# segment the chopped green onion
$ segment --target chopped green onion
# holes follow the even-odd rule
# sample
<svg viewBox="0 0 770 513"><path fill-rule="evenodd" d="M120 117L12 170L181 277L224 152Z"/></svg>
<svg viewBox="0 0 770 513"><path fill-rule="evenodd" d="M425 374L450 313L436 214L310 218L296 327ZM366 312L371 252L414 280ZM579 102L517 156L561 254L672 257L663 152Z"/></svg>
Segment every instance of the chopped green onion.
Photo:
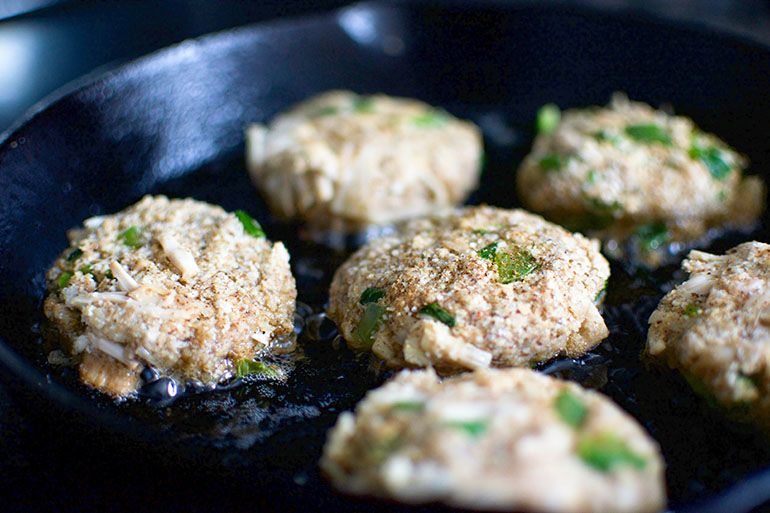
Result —
<svg viewBox="0 0 770 513"><path fill-rule="evenodd" d="M498 244L497 242L494 242L481 249L476 252L480 257L494 262Z"/></svg>
<svg viewBox="0 0 770 513"><path fill-rule="evenodd" d="M72 261L76 260L83 255L83 251L81 249L77 248L71 252L68 256L66 260L68 261Z"/></svg>
<svg viewBox="0 0 770 513"><path fill-rule="evenodd" d="M272 367L260 361L245 359L237 361L236 370L236 377L240 378L251 375L262 375L273 378L279 376L279 373Z"/></svg>
<svg viewBox="0 0 770 513"><path fill-rule="evenodd" d="M137 248L141 247L144 243L142 236L142 232L140 228L134 225L132 225L127 229L122 232L118 235L118 240L122 240L125 245L132 247Z"/></svg>
<svg viewBox="0 0 770 513"><path fill-rule="evenodd" d="M616 199L611 203L606 203L601 199L596 197L590 196L584 196L589 208L602 214L608 214L616 211L621 209L622 205Z"/></svg>
<svg viewBox="0 0 770 513"><path fill-rule="evenodd" d="M635 233L636 237L638 237L640 246L645 250L649 251L657 249L668 240L669 236L665 223L659 222L653 224L643 225L638 228Z"/></svg>
<svg viewBox="0 0 770 513"><path fill-rule="evenodd" d="M474 229L476 230L472 230L472 233L481 235L485 235L491 233L492 233L492 231L484 229Z"/></svg>
<svg viewBox="0 0 770 513"><path fill-rule="evenodd" d="M382 315L385 311L385 308L375 303L368 303L362 317L353 333L354 338L358 343L360 349L368 349L372 346L374 333L378 330Z"/></svg>
<svg viewBox="0 0 770 513"><path fill-rule="evenodd" d="M499 281L504 284L522 280L526 276L540 267L540 265L528 251L518 249L515 253L497 252L495 256L495 263L497 264Z"/></svg>
<svg viewBox="0 0 770 513"><path fill-rule="evenodd" d="M414 124L420 127L427 128L439 128L447 124L450 118L449 114L445 111L440 109L432 109L421 115L417 116L413 119Z"/></svg>
<svg viewBox="0 0 770 513"><path fill-rule="evenodd" d="M374 287L370 287L365 290L361 295L359 303L363 305L376 302L383 298L385 294L384 290Z"/></svg>
<svg viewBox="0 0 770 513"><path fill-rule="evenodd" d="M712 145L704 148L693 143L688 153L693 159L700 160L714 178L718 180L722 180L731 172L731 168L724 160L722 151L718 148Z"/></svg>
<svg viewBox="0 0 770 513"><path fill-rule="evenodd" d="M546 134L554 131L558 126L560 122L561 114L558 106L552 103L550 103L543 106L538 110L536 118L536 130L538 134Z"/></svg>
<svg viewBox="0 0 770 513"><path fill-rule="evenodd" d="M683 313L689 317L695 317L701 314L703 310L702 309L701 307L694 304L687 304L683 309Z"/></svg>
<svg viewBox="0 0 770 513"><path fill-rule="evenodd" d="M105 278L110 279L114 279L114 277L112 272L109 268L104 274Z"/></svg>
<svg viewBox="0 0 770 513"><path fill-rule="evenodd" d="M353 104L353 111L361 113L369 113L373 112L373 100L369 97L357 97Z"/></svg>
<svg viewBox="0 0 770 513"><path fill-rule="evenodd" d="M564 158L557 154L553 154L542 158L538 163L541 170L545 172L557 171L561 169L566 166L568 162L568 158Z"/></svg>
<svg viewBox="0 0 770 513"><path fill-rule="evenodd" d="M593 138L600 142L609 142L615 145L619 142L619 137L615 135L611 135L606 129L603 129L598 131L591 134Z"/></svg>
<svg viewBox="0 0 770 513"><path fill-rule="evenodd" d="M476 438L483 434L488 428L488 422L481 420L477 421L449 421L444 423L445 426L463 431L470 436Z"/></svg>
<svg viewBox="0 0 770 513"><path fill-rule="evenodd" d="M606 293L609 281L608 277L605 281L603 288L597 293L595 297L594 302L598 302L602 296Z"/></svg>
<svg viewBox="0 0 770 513"><path fill-rule="evenodd" d="M339 112L340 108L336 106L326 106L320 108L314 112L313 117L321 117L335 114Z"/></svg>
<svg viewBox="0 0 770 513"><path fill-rule="evenodd" d="M85 275L85 274L92 273L92 265L90 264L85 264L78 269L81 273Z"/></svg>
<svg viewBox="0 0 770 513"><path fill-rule="evenodd" d="M236 216L243 226L245 232L249 235L256 238L265 238L266 236L259 223L246 212L239 209L234 212Z"/></svg>
<svg viewBox="0 0 770 513"><path fill-rule="evenodd" d="M579 428L585 420L588 412L586 407L580 399L567 389L563 389L556 398L554 406L556 410L564 422L574 428Z"/></svg>
<svg viewBox="0 0 770 513"><path fill-rule="evenodd" d="M436 303L435 302L424 306L419 310L419 313L430 316L441 322L451 328L455 326L456 322L455 317Z"/></svg>
<svg viewBox="0 0 770 513"><path fill-rule="evenodd" d="M595 171L590 169L587 175L587 182L588 184L592 184L596 183L597 179L597 175Z"/></svg>
<svg viewBox="0 0 770 513"><path fill-rule="evenodd" d="M419 412L423 410L426 405L422 402L418 401L402 401L394 403L390 408L395 411L414 412Z"/></svg>
<svg viewBox="0 0 770 513"><path fill-rule="evenodd" d="M66 271L61 273L57 280L57 284L59 289L61 289L67 286L69 282L73 275L72 273Z"/></svg>
<svg viewBox="0 0 770 513"><path fill-rule="evenodd" d="M634 140L647 143L657 143L669 146L673 143L670 136L665 130L659 126L654 124L636 124L626 126L625 133Z"/></svg>
<svg viewBox="0 0 770 513"><path fill-rule="evenodd" d="M605 472L612 470L615 466L628 465L640 469L644 468L647 460L632 451L624 441L615 434L607 432L604 432L597 435L585 436L578 441L577 452L580 458L589 465Z"/></svg>

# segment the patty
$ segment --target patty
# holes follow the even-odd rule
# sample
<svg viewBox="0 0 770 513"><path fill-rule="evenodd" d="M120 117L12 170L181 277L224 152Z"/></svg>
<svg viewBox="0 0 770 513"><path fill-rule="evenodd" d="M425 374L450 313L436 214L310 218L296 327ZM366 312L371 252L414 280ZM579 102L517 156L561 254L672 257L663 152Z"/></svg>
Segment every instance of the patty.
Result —
<svg viewBox="0 0 770 513"><path fill-rule="evenodd" d="M456 209L446 215L410 221L395 234L372 240L352 255L335 273L330 289L330 304L327 312L351 347L370 350L393 367L435 367L443 373L492 366L520 366L545 360L557 355L575 356L592 347L609 334L599 311L603 290L609 275L609 265L598 251L598 242L570 232L535 215L523 211L481 206Z"/></svg>
<svg viewBox="0 0 770 513"><path fill-rule="evenodd" d="M542 123L532 151L522 162L517 175L518 193L525 206L556 222L604 240L606 253L615 258L631 257L652 267L665 263L688 246L703 242L714 234L708 231L715 228L747 228L754 223L764 207L765 188L760 178L742 176L748 161L715 136L701 131L689 118L671 115L642 103L629 101L623 94L616 94L608 106L569 110L560 117L552 111L550 123Z"/></svg>
<svg viewBox="0 0 770 513"><path fill-rule="evenodd" d="M296 290L287 252L282 243L268 241L256 222L240 210L237 215L225 212L222 208L190 199L183 200L146 196L138 203L114 215L95 217L85 220L82 228L69 231L70 244L47 273L48 294L44 302L44 312L56 331L63 350L77 361L82 382L118 398L136 393L142 369L149 368L176 381L197 380L205 384L214 384L236 375L238 365L293 346L293 318Z"/></svg>
<svg viewBox="0 0 770 513"><path fill-rule="evenodd" d="M691 251L681 267L689 273L689 279L664 296L657 309L650 317L646 353L648 357L681 372L694 388L737 419L751 422L770 433L770 316L770 245L758 242L748 242L737 246L721 256L698 251Z"/></svg>
<svg viewBox="0 0 770 513"><path fill-rule="evenodd" d="M330 91L303 102L274 118L269 125L251 125L247 131L247 165L252 178L275 214L283 218L297 218L315 229L354 232L369 226L388 223L429 213L461 203L478 182L482 150L481 133L471 122L458 120L445 111L416 100L379 95L365 96L346 91Z"/></svg>
<svg viewBox="0 0 770 513"><path fill-rule="evenodd" d="M379 496L409 503L440 502L471 509L564 512L655 512L665 507L664 464L657 445L636 421L603 395L528 369L486 369L440 381L432 370L402 371L385 385L368 393L353 412L343 413L329 434L321 462L322 469L336 487L348 493Z"/></svg>

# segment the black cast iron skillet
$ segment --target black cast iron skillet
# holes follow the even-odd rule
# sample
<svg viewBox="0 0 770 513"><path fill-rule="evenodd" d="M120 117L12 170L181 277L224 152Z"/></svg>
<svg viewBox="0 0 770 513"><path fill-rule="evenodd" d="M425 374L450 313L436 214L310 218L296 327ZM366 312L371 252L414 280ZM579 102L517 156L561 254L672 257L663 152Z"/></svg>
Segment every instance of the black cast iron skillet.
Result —
<svg viewBox="0 0 770 513"><path fill-rule="evenodd" d="M80 386L72 372L47 365L40 331L43 274L66 244L65 231L90 216L118 211L148 193L187 196L250 212L261 221L270 238L284 240L290 249L301 301L322 312L332 271L349 254L299 240L295 227L275 222L250 184L243 165L243 130L250 121L265 121L290 104L327 89L342 88L420 98L478 123L485 133L486 163L481 186L469 201L517 207L513 174L533 139L532 122L537 108L548 101L567 107L606 103L614 90L655 105L668 104L749 156L753 172L767 176L770 153L769 122L770 50L748 42L646 19L573 8L494 4L454 5L365 3L332 14L238 29L187 42L79 84L33 113L0 141L0 360L19 383L19 402L43 425L41 447L57 456L41 463L40 477L29 485L54 504L118 510L134 508L161 494L165 509L384 511L407 509L397 505L338 496L322 479L316 467L326 431L341 410L348 409L389 374L377 365L333 342L334 333L328 324L307 328L300 338L307 356L287 384L253 383L216 393L192 395L165 405L145 399L119 405ZM642 367L638 358L646 333L646 319L663 293L683 277L673 266L651 274L633 272L625 263L615 263L604 313L612 336L582 359L550 361L539 369L603 390L639 419L661 444L666 458L671 507L678 511L747 511L769 498L770 452L766 441L712 413L674 373ZM754 233L728 235L710 247L718 252L747 239L770 240L764 226ZM415 509L443 510L435 505Z"/></svg>

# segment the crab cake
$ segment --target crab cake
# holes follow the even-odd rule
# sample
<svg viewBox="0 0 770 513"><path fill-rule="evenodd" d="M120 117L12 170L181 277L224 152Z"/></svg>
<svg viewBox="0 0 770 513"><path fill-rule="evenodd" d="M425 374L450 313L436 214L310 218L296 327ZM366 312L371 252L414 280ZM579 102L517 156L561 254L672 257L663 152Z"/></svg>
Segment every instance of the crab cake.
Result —
<svg viewBox="0 0 770 513"><path fill-rule="evenodd" d="M85 384L119 398L136 393L143 368L149 368L176 381L198 380L209 386L235 375L238 367L264 357L292 346L293 318L296 290L284 244L268 242L258 224L243 211L231 215L219 207L190 199L181 200L147 196L138 203L114 215L85 219L83 227L69 232L70 245L47 273L48 291L43 310L57 332L63 349L78 361L80 377Z"/></svg>
<svg viewBox="0 0 770 513"><path fill-rule="evenodd" d="M519 195L526 206L554 221L603 240L606 252L615 258L628 257L652 267L662 264L687 246L713 237L712 228L747 228L754 224L763 208L765 188L759 177L743 177L746 160L713 135L701 132L689 118L670 115L642 103L631 102L623 94L615 94L609 106L566 111L560 119L555 106L540 110L538 128L540 132L535 141L533 149L520 166L517 177Z"/></svg>
<svg viewBox="0 0 770 513"><path fill-rule="evenodd" d="M770 245L758 242L743 243L720 256L693 250L683 264L683 268L690 273L689 279L667 294L651 317L646 350L648 356L680 371L697 391L715 400L737 419L751 421L770 433L770 313Z"/></svg>
<svg viewBox="0 0 770 513"><path fill-rule="evenodd" d="M373 224L384 224L429 213L461 203L478 182L482 149L481 133L473 123L457 119L446 112L416 100L379 95L363 96L347 91L330 91L303 102L274 119L268 126L252 125L247 132L247 164L252 177L275 214L285 218L298 218L315 229L353 232Z"/></svg>
<svg viewBox="0 0 770 513"><path fill-rule="evenodd" d="M567 231L525 211L482 206L461 208L442 216L410 221L397 234L374 239L354 253L336 272L331 285L329 315L351 347L371 350L391 366L435 367L443 373L493 366L522 366L558 355L575 356L589 349L609 334L598 309L610 268L598 250L598 242Z"/></svg>
<svg viewBox="0 0 770 513"><path fill-rule="evenodd" d="M409 503L440 502L464 508L527 511L570 512L655 512L665 507L664 465L657 445L633 419L602 394L526 369L486 369L440 381L432 370L403 371L383 386L368 393L353 413L343 412L328 437L320 465L335 487L352 494L381 496Z"/></svg>

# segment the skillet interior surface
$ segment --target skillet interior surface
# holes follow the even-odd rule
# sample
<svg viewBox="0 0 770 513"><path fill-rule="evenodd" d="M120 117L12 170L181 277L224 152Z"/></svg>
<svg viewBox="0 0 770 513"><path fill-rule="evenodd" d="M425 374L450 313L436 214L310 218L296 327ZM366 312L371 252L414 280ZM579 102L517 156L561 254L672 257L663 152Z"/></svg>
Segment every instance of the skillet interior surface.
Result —
<svg viewBox="0 0 770 513"><path fill-rule="evenodd" d="M317 463L328 426L390 373L332 341L334 333L308 325L300 337L306 357L286 384L254 383L217 393L193 395L162 406L147 400L118 404L86 390L71 371L47 365L40 334L44 273L67 243L64 233L87 217L121 210L148 192L194 198L253 213L270 238L287 242L301 300L321 313L333 271L349 254L299 240L296 227L274 221L248 179L243 162L243 130L250 121L265 121L290 104L327 89L341 88L419 98L476 122L484 130L486 159L482 183L469 202L518 207L513 178L515 169L532 144L534 115L540 105L553 101L563 108L606 103L615 90L654 105L668 104L750 157L752 173L767 175L770 153L769 127L770 51L745 42L643 19L575 9L523 6L437 6L373 4L355 5L338 13L234 30L177 45L86 83L35 113L0 143L0 358L24 385L21 394L53 432L65 437L72 456L93 442L104 448L99 464L112 473L149 464L166 472L162 482L186 491L182 502L208 500L250 508L336 510L396 510L394 504L366 503L334 494L318 474ZM747 511L764 500L770 452L767 442L711 413L675 374L643 367L638 359L646 334L646 320L661 296L684 276L674 266L646 275L614 262L604 314L612 335L580 360L558 359L540 366L540 370L579 381L607 393L645 425L664 450L671 506L676 510ZM746 239L769 241L765 221L754 234L730 234L709 247L718 253Z"/></svg>

